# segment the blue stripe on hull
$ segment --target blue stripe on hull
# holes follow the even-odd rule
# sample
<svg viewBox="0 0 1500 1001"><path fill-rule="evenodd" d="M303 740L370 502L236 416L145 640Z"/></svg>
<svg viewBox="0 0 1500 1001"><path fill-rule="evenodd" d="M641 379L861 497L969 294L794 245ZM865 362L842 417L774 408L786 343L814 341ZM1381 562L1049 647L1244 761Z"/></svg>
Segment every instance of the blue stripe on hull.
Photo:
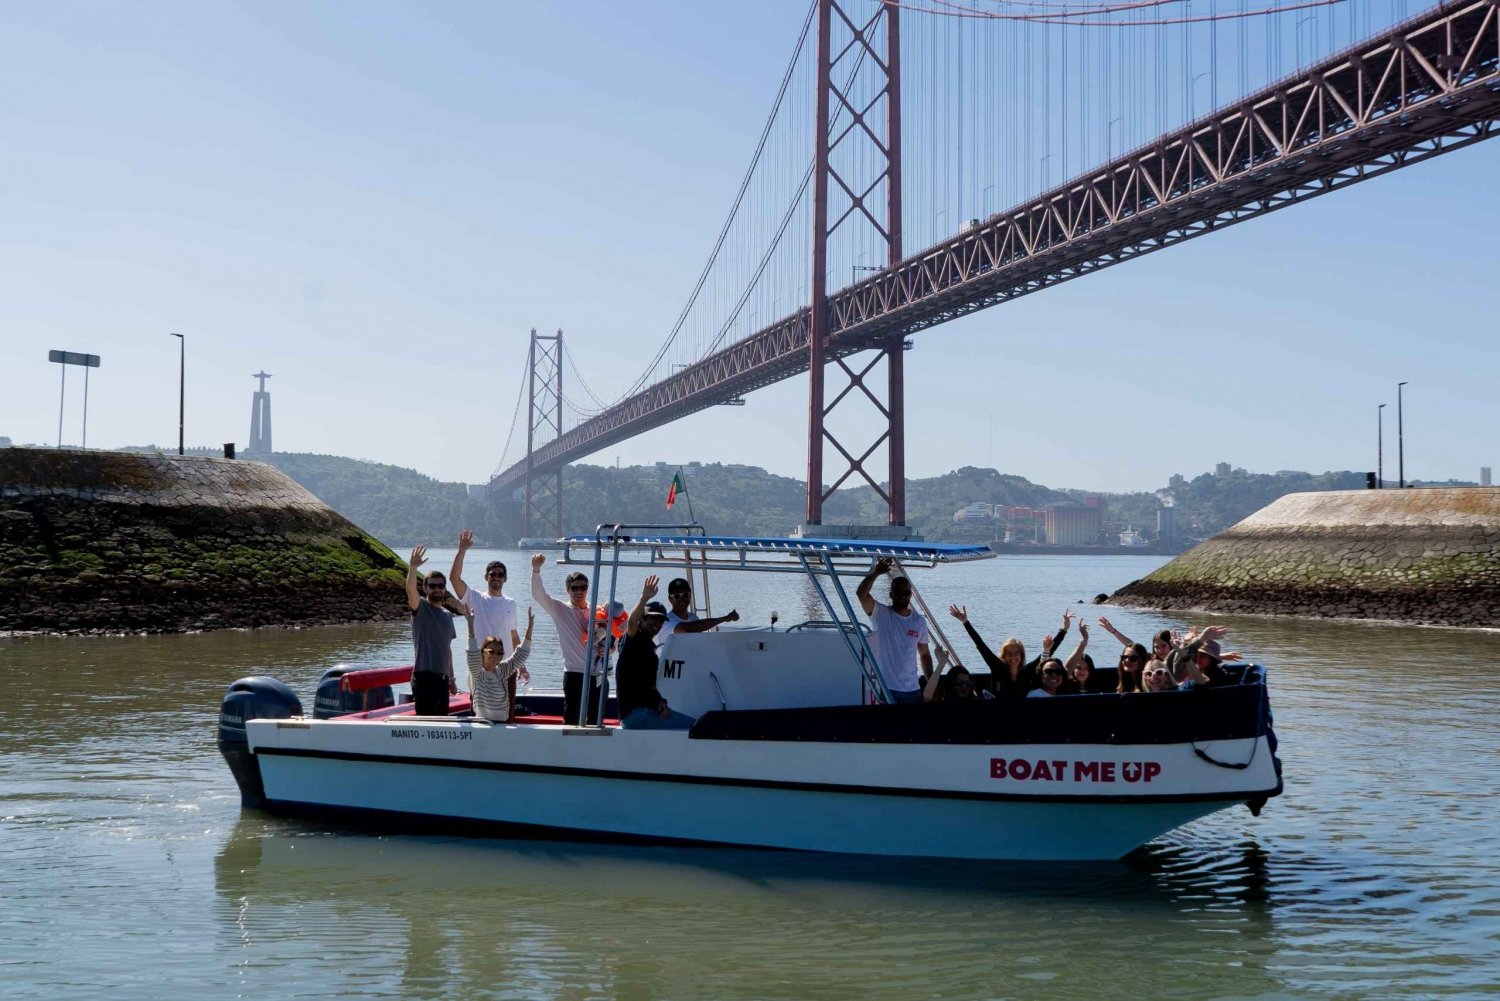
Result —
<svg viewBox="0 0 1500 1001"><path fill-rule="evenodd" d="M270 809L293 813L419 819L425 833L559 832L592 838L684 842L880 855L1005 859L1114 860L1164 832L1248 798L1243 793L1225 800L1108 803L946 799L793 789L655 782L637 777L627 784L611 778L458 768L435 770L429 765L260 754Z"/></svg>

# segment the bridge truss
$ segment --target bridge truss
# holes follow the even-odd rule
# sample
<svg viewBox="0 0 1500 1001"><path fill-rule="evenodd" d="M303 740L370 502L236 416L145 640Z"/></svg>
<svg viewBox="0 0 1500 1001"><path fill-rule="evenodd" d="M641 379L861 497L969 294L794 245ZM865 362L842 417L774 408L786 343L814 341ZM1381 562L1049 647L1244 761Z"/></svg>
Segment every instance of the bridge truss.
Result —
<svg viewBox="0 0 1500 1001"><path fill-rule="evenodd" d="M1500 132L1500 0L1441 4L1094 169L828 296L823 358L831 362L869 349L886 350L912 333L1124 261L1482 141ZM814 310L804 308L709 356L559 435L490 481L493 489L512 489L528 475L547 473L608 446L810 369Z"/></svg>

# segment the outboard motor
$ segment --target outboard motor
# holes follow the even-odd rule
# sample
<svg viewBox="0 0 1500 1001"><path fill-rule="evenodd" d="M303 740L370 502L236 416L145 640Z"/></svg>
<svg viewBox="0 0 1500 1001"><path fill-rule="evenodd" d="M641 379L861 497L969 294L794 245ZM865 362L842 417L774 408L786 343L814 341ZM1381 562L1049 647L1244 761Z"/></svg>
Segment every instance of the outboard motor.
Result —
<svg viewBox="0 0 1500 1001"><path fill-rule="evenodd" d="M243 806L260 807L264 802L264 790L257 762L248 747L246 724L250 719L282 719L303 715L300 700L288 686L274 678L257 676L238 680L229 686L222 704L218 730L218 746L236 780L241 792Z"/></svg>
<svg viewBox="0 0 1500 1001"><path fill-rule="evenodd" d="M323 719L392 706L396 703L391 685L378 686L360 691L347 691L342 688L341 679L345 674L360 669L346 665L337 665L325 672L319 681L314 704L314 719Z"/></svg>

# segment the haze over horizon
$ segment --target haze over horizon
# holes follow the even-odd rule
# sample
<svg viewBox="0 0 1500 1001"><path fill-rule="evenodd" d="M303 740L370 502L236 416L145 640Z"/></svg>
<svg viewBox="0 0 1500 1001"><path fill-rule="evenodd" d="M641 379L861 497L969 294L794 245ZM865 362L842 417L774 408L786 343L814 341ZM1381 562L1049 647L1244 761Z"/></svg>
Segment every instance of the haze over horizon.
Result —
<svg viewBox="0 0 1500 1001"><path fill-rule="evenodd" d="M415 469L444 481L483 482L501 459L523 375L528 329L563 330L585 379L603 393L628 385L669 330L729 204L806 8L803 0L685 14L681 5L581 0L565 8L454 3L433 11L371 3L356 18L335 2L276 7L224 3L112 8L66 3L10 10L0 78L11 97L0 113L11 146L0 168L0 267L9 280L0 305L0 348L11 383L0 409L0 433L20 442L56 442L59 371L46 357L52 347L102 355L89 383L90 445L176 444L179 331L187 336L187 444L246 443L255 370L270 371L276 450L356 456ZM1493 313L1496 200L1485 197L1500 166L1498 141L1473 147L918 334L907 361L908 476L923 479L967 465L1001 469L1042 484L1108 491L1150 490L1225 462L1254 471L1375 469L1377 404L1386 403L1385 476L1397 479L1395 382L1404 380L1407 479L1476 479L1480 465L1500 465L1493 400L1500 353ZM587 463L740 462L801 479L807 467L805 375L594 454ZM69 372L65 443L80 441L81 370Z"/></svg>

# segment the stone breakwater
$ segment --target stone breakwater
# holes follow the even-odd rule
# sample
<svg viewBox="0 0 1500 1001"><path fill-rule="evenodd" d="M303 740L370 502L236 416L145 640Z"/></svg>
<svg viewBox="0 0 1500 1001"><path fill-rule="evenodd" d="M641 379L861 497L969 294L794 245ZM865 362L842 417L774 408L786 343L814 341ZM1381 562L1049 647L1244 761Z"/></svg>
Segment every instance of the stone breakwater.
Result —
<svg viewBox="0 0 1500 1001"><path fill-rule="evenodd" d="M164 632L281 625L304 625L405 618L404 561L281 472L261 463L220 459L69 450L0 448L0 631L59 633Z"/></svg>
<svg viewBox="0 0 1500 1001"><path fill-rule="evenodd" d="M1500 627L1500 487L1323 492L1288 495L1111 596L1110 603L1148 608L1364 619L1468 627Z"/></svg>

